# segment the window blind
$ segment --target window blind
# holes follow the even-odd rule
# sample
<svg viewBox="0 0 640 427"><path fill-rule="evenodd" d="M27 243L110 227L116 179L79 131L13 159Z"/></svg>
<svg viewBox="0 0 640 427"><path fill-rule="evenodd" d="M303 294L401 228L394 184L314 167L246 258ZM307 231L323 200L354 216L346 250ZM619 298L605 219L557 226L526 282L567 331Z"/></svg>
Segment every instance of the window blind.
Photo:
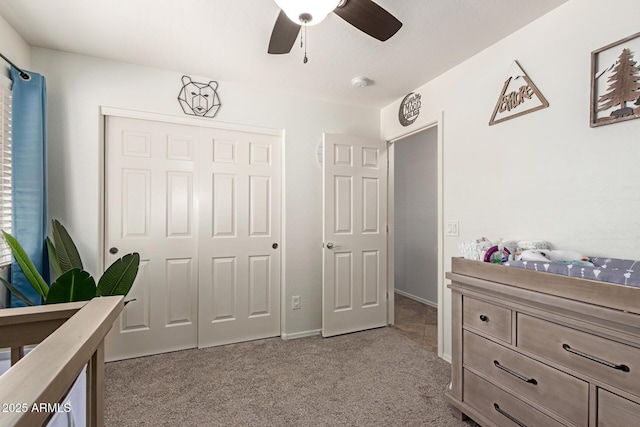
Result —
<svg viewBox="0 0 640 427"><path fill-rule="evenodd" d="M11 91L9 82L2 79L0 82L0 229L10 233L12 229L12 180L11 147L12 141L11 134ZM3 238L0 238L0 268L11 264L11 253L10 249Z"/></svg>

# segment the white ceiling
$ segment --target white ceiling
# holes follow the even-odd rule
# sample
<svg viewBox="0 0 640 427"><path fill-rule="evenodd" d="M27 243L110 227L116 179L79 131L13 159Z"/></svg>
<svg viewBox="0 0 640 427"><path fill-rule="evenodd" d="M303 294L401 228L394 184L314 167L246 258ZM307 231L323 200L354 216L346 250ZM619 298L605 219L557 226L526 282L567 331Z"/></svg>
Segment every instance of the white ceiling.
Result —
<svg viewBox="0 0 640 427"><path fill-rule="evenodd" d="M303 64L303 54L297 43L289 55L267 55L267 48L272 28L279 11L273 0L0 0L0 13L30 45L148 66L216 80L243 84L343 103L381 108L458 64L568 0L375 0L405 24L396 35L384 43L365 35L334 14L318 25L308 28L307 51L310 62ZM353 76L368 76L375 84L361 90L349 84Z"/></svg>

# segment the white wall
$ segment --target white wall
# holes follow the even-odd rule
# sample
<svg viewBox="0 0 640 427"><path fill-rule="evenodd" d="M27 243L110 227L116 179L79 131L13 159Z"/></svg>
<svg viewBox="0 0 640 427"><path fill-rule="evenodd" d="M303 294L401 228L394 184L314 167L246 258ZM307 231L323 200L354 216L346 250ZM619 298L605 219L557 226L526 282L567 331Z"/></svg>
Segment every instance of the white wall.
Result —
<svg viewBox="0 0 640 427"><path fill-rule="evenodd" d="M453 69L415 90L422 95L422 109L418 120L411 128L419 128L423 123L422 119L444 110L444 221L460 220L460 238L446 237L444 247L445 271L450 271L450 257L460 256L457 243L479 237L548 240L557 248L578 250L590 255L640 259L640 119L594 128L589 126L591 52L639 31L640 9L637 0L618 0L615 4L593 0L571 0L509 37L499 42ZM489 127L488 123L511 63L515 58L550 103L550 107ZM381 111L381 128L384 138L403 132L397 118L401 98ZM450 292L446 290L444 296L445 321L444 330L444 357L450 356ZM640 60L640 52L635 52L636 60Z"/></svg>
<svg viewBox="0 0 640 427"><path fill-rule="evenodd" d="M438 298L437 261L437 219L437 128L435 127L394 142L394 289L407 296L437 306Z"/></svg>
<svg viewBox="0 0 640 427"><path fill-rule="evenodd" d="M10 26L2 16L0 16L0 51L17 66L22 69L29 69L31 56L31 48L27 42ZM7 77L9 77L9 71L10 65L0 58L0 75Z"/></svg>
<svg viewBox="0 0 640 427"><path fill-rule="evenodd" d="M97 266L101 230L99 221L100 213L100 106L106 106L184 116L177 100L183 74L54 51L34 47L32 61L34 69L46 76L48 91L48 140L50 216L60 219L74 237L88 266ZM285 280L286 322L283 332L292 334L321 329L322 170L315 157L323 132L379 137L379 110L352 107L280 94L220 81L218 91L222 105L214 121L250 125L285 130L285 173L286 223L284 247L286 260ZM291 295L301 295L302 309L290 311ZM216 76L190 76L196 81L208 81Z"/></svg>

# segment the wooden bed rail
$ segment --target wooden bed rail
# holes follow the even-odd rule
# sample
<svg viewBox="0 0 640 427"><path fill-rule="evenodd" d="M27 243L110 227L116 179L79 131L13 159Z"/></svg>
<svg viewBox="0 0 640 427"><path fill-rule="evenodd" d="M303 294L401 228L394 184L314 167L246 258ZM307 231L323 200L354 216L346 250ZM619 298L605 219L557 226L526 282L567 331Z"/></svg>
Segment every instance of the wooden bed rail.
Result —
<svg viewBox="0 0 640 427"><path fill-rule="evenodd" d="M54 414L50 411L63 400L83 368L87 363L87 426L102 426L104 422L104 338L124 307L124 296L97 297L87 302L69 303L0 310L0 348L11 347L12 368L0 376L0 427L44 425ZM24 345L38 344L27 355L22 358ZM36 408L47 408L43 411L32 410Z"/></svg>

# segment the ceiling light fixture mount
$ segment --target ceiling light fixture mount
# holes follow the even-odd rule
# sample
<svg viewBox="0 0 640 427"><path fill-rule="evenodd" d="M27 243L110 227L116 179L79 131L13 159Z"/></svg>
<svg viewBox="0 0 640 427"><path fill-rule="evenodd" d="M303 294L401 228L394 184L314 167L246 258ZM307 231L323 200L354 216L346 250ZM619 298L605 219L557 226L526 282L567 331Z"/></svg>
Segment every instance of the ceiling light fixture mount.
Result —
<svg viewBox="0 0 640 427"><path fill-rule="evenodd" d="M300 22L305 23L303 24L307 25L314 20L311 14L307 13L302 13L299 17Z"/></svg>

